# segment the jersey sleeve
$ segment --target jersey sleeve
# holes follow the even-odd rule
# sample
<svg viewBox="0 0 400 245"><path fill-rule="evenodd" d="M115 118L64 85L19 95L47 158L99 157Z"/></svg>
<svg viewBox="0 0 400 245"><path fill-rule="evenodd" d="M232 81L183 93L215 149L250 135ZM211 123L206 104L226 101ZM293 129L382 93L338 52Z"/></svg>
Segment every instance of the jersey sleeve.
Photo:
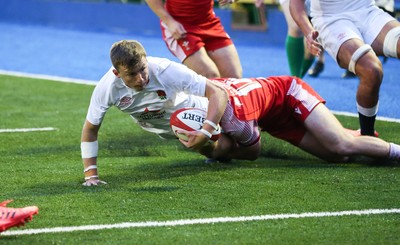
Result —
<svg viewBox="0 0 400 245"><path fill-rule="evenodd" d="M96 125L100 125L103 120L105 115L107 111L113 104L111 93L112 89L106 84L110 84L106 81L111 78L106 74L99 82L96 86L92 94L86 118L91 124Z"/></svg>
<svg viewBox="0 0 400 245"><path fill-rule="evenodd" d="M199 96L205 96L206 78L203 76L198 74L184 65L176 62L171 62L160 74L160 80L164 81L164 84L174 91L179 92L184 92L188 94L191 94Z"/></svg>

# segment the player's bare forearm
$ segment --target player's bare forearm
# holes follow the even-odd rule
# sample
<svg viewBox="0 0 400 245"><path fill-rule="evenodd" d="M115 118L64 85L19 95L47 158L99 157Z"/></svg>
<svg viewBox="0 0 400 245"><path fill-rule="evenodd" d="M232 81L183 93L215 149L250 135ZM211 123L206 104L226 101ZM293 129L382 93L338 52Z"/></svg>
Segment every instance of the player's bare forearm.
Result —
<svg viewBox="0 0 400 245"><path fill-rule="evenodd" d="M173 20L173 18L167 11L164 6L164 4L162 0L146 0L146 2L152 11L164 22L168 25L171 20Z"/></svg>
<svg viewBox="0 0 400 245"><path fill-rule="evenodd" d="M306 35L313 30L311 23L308 18L304 5L304 0L291 0L290 3L289 7L291 15L296 23L300 28L302 31L304 35Z"/></svg>
<svg viewBox="0 0 400 245"><path fill-rule="evenodd" d="M310 52L313 55L318 56L321 54L322 50L322 46L317 39L319 34L318 33L314 28L311 23L306 12L304 4L304 0L291 0L290 3L290 12L294 20L299 27L303 33L306 39L306 44L307 48Z"/></svg>
<svg viewBox="0 0 400 245"><path fill-rule="evenodd" d="M219 123L226 108L229 99L227 91L224 89L220 83L215 81L209 80L207 78L206 89L206 94L205 94L209 101L209 104L207 112L207 117L206 119L217 124ZM211 125L207 124L206 124L202 127L211 133L214 130Z"/></svg>
<svg viewBox="0 0 400 245"><path fill-rule="evenodd" d="M236 143L234 139L230 136L225 134L221 134L221 136L218 141L214 144L203 147L199 152L209 158L218 159L227 159L250 160L256 160L260 154L261 148L261 144L259 141L251 146L241 146Z"/></svg>
<svg viewBox="0 0 400 245"><path fill-rule="evenodd" d="M82 184L86 186L91 186L101 184L106 184L99 179L97 168L98 141L97 143L98 132L100 128L100 125L94 125L90 123L90 122L86 120L82 130L81 141L81 153L84 169L85 182Z"/></svg>

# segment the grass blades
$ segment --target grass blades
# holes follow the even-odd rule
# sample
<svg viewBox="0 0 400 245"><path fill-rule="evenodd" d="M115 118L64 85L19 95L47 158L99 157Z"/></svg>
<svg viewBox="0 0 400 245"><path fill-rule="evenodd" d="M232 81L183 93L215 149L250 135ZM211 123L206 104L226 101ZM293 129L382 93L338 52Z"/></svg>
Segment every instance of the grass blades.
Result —
<svg viewBox="0 0 400 245"><path fill-rule="evenodd" d="M234 161L228 164L205 164L202 156L186 149L177 141L165 141L152 134L142 131L129 117L114 109L108 112L99 134L99 175L108 185L91 188L83 187L83 167L80 156L80 136L93 86L0 75L0 128L31 128L54 127L55 131L16 133L0 133L0 200L14 199L10 207L37 205L40 213L25 227L10 229L12 231L72 226L116 224L127 222L159 221L282 214L295 214L307 212L330 212L350 210L383 209L400 208L400 166L390 162L359 158L348 164L329 164L263 133L263 154L257 161ZM224 244L400 244L400 214L375 214L370 215L289 219L189 225L162 227L147 227L26 235L0 236L0 244ZM377 127L381 138L399 143L399 124L379 121ZM347 127L358 128L357 118L339 116L340 121Z"/></svg>

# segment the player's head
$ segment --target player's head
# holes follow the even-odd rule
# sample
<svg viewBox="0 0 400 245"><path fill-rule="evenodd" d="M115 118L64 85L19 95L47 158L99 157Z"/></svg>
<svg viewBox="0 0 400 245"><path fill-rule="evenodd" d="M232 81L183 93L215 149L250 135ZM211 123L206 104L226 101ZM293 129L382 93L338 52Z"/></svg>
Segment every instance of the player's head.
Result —
<svg viewBox="0 0 400 245"><path fill-rule="evenodd" d="M110 51L110 55L111 61L115 69L119 70L119 68L123 66L128 67L132 69L140 63L142 59L146 57L146 52L143 46L138 41L134 40L120 40L122 41L115 42L112 46Z"/></svg>
<svg viewBox="0 0 400 245"><path fill-rule="evenodd" d="M138 41L132 40L123 40L117 42L113 44L110 51L110 55L111 61L115 69L113 71L116 76L122 79L126 86L133 89L139 91L143 90L149 81L148 67L146 57L146 52L144 48Z"/></svg>

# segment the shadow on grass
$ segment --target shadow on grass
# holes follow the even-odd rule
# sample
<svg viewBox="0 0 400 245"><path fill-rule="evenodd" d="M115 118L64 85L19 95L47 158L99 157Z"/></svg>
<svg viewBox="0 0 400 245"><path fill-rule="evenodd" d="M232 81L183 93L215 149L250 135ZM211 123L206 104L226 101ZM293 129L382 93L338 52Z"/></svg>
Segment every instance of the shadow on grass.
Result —
<svg viewBox="0 0 400 245"><path fill-rule="evenodd" d="M139 135L140 140L133 140L131 136L121 135L110 140L102 142L102 159L99 165L101 178L110 184L106 185L90 188L81 186L83 179L82 172L60 178L55 178L53 182L46 182L19 190L20 193L14 193L16 197L33 196L60 195L78 193L84 193L111 192L120 190L151 193L172 192L179 190L179 186L160 184L152 182L174 179L189 176L195 176L201 173L207 172L211 173L225 171L231 171L239 169L296 169L320 171L343 169L356 169L370 166L374 167L399 166L389 161L373 160L366 158L358 158L349 163L337 164L331 164L310 155L288 144L275 144L274 142L263 145L261 156L255 161L244 161L234 160L228 163L216 163L208 164L204 163L205 158L198 154L186 149L177 141L172 140L168 141L159 140L151 135L147 137ZM63 151L69 151L71 147L66 147Z"/></svg>

